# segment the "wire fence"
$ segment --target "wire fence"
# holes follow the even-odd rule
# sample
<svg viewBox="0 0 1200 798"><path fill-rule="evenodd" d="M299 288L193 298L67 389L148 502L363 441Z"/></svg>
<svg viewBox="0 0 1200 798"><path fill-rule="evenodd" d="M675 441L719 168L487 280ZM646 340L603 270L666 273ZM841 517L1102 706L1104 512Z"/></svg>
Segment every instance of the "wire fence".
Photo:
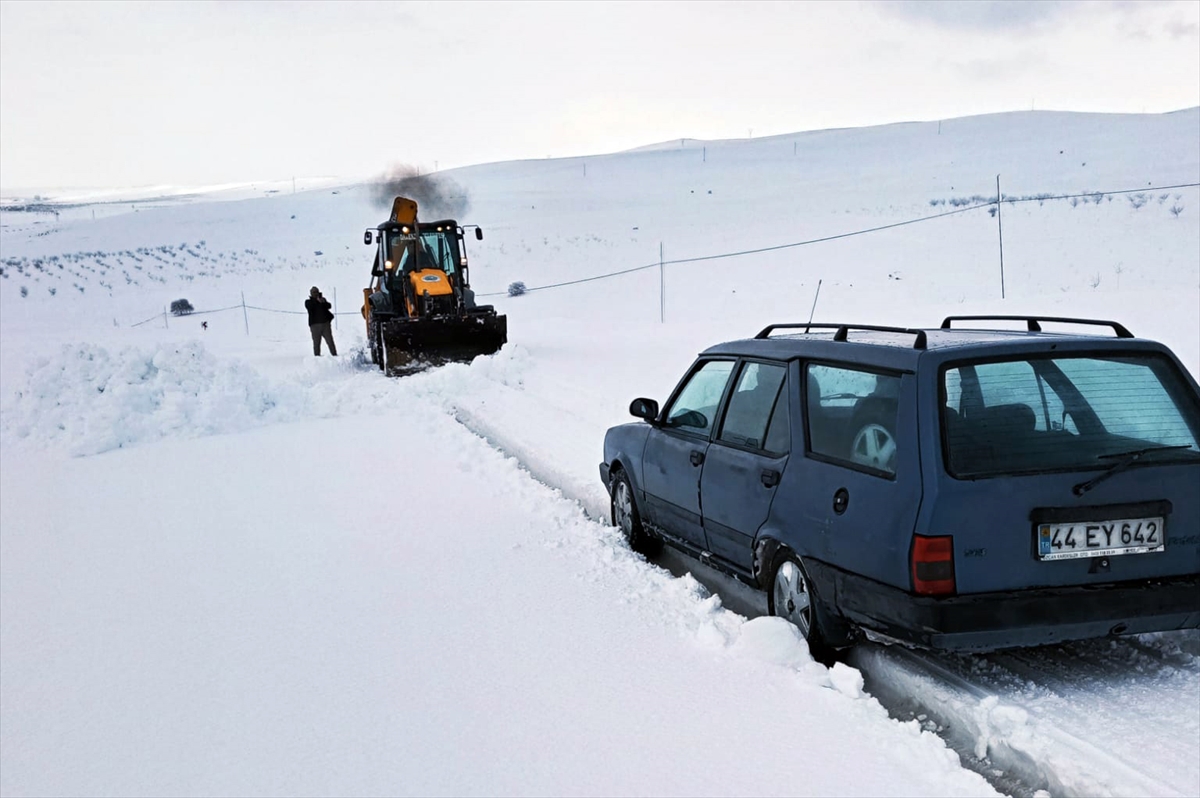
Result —
<svg viewBox="0 0 1200 798"><path fill-rule="evenodd" d="M998 189L996 198L950 210L887 224L804 240L715 254L658 261L586 277L523 288L522 293L548 290L603 280L666 266L726 259L789 249L871 234L989 208L997 209L1004 204L1014 204L1085 198L1092 199L1101 196L1151 193L1179 189L1200 187L1200 183L1193 182L1169 185L1110 190L1099 190L1068 194L1041 194L1016 197L1002 195ZM306 315L307 311L270 308L246 304L243 297L242 303L224 308L188 312L180 316L194 316L238 310L294 315ZM163 311L130 326L137 327L159 319L168 324L168 310ZM480 298L507 296L507 291L476 294ZM337 312L334 316L361 316L361 310ZM246 322L248 333L248 316Z"/></svg>

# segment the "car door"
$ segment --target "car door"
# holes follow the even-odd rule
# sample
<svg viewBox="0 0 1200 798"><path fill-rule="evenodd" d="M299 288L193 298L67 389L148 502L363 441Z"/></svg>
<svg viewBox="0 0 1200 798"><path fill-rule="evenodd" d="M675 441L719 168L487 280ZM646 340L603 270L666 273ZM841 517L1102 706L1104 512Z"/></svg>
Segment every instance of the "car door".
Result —
<svg viewBox="0 0 1200 798"><path fill-rule="evenodd" d="M649 519L665 534L701 551L705 550L705 536L701 518L700 480L716 415L735 363L729 359L700 360L680 384L661 416L661 421L649 432L643 455L643 485Z"/></svg>
<svg viewBox="0 0 1200 798"><path fill-rule="evenodd" d="M751 573L753 544L758 530L767 519L790 450L790 419L786 363L744 362L740 368L720 426L706 456L700 487L703 522L709 550L713 555L747 574Z"/></svg>
<svg viewBox="0 0 1200 798"><path fill-rule="evenodd" d="M803 491L786 495L788 516L794 520L792 543L798 554L889 584L908 584L910 538L922 496L917 424L915 379L912 374L863 366L854 363L810 362L803 368L806 447L789 466L789 484L803 485Z"/></svg>

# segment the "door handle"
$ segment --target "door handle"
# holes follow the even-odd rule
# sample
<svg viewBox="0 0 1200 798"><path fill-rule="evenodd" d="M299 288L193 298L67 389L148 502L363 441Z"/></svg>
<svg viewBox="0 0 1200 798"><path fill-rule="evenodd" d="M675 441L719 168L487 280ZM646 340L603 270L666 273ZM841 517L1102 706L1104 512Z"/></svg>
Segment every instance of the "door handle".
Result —
<svg viewBox="0 0 1200 798"><path fill-rule="evenodd" d="M700 466L704 461L705 455L702 451L694 450L690 452L689 458L692 466Z"/></svg>
<svg viewBox="0 0 1200 798"><path fill-rule="evenodd" d="M770 488L775 486L779 483L780 477L780 472L772 469L764 469L761 473L760 479L764 487Z"/></svg>

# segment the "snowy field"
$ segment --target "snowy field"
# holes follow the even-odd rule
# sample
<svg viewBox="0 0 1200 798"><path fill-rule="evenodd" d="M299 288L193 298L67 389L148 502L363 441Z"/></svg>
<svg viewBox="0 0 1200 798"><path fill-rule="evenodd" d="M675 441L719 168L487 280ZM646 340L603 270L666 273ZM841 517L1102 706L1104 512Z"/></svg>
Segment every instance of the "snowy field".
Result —
<svg viewBox="0 0 1200 798"><path fill-rule="evenodd" d="M253 186L6 197L0 220L0 793L6 795L1027 795L1200 795L1200 636L1192 631L979 657L932 658L868 645L830 670L813 662L792 626L760 615L755 598L678 561L644 562L612 530L597 468L605 428L626 421L632 397L664 398L700 349L781 321L815 320L936 326L946 314L1007 313L1115 318L1139 335L1165 341L1200 375L1200 109L1150 116L1025 113L724 142L679 141L608 156L481 165L443 175L460 222L482 225L484 241L467 237L474 290L508 316L510 343L497 355L394 381L363 363L360 306L371 257L360 236L387 215L373 187L321 180ZM337 301L339 358L313 358L302 304L312 284ZM1003 191L1003 293L995 206L997 174ZM660 262L749 250L769 251L658 267ZM198 313L178 318L163 311L184 297Z"/></svg>

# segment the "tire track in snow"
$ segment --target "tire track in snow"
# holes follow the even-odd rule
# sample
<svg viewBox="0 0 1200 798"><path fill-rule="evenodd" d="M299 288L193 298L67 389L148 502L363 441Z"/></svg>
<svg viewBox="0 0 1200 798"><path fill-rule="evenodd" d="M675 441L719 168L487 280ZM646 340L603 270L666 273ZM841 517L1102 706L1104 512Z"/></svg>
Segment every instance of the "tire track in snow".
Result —
<svg viewBox="0 0 1200 798"><path fill-rule="evenodd" d="M1007 652L971 657L943 656L896 646L859 647L851 660L867 676L867 688L893 713L935 723L941 736L976 770L998 787L1018 795L1031 795L1043 789L1057 796L1186 796L1193 793L1184 785L1167 782L1065 727L1062 716L1043 718L1030 698L1049 696L1052 702L1070 707L1070 680L1057 678L1048 670L1078 667L1069 649L1059 657L1047 657L1043 650ZM1158 737L1164 730L1129 729L1129 736L1135 740ZM1101 690L1090 694L1106 699L1104 710L1110 710L1114 701ZM964 662L977 666L964 673ZM1036 665L1039 660L1051 663L1049 668ZM1109 659L1100 669L1113 667ZM1076 709L1083 716L1088 709Z"/></svg>

